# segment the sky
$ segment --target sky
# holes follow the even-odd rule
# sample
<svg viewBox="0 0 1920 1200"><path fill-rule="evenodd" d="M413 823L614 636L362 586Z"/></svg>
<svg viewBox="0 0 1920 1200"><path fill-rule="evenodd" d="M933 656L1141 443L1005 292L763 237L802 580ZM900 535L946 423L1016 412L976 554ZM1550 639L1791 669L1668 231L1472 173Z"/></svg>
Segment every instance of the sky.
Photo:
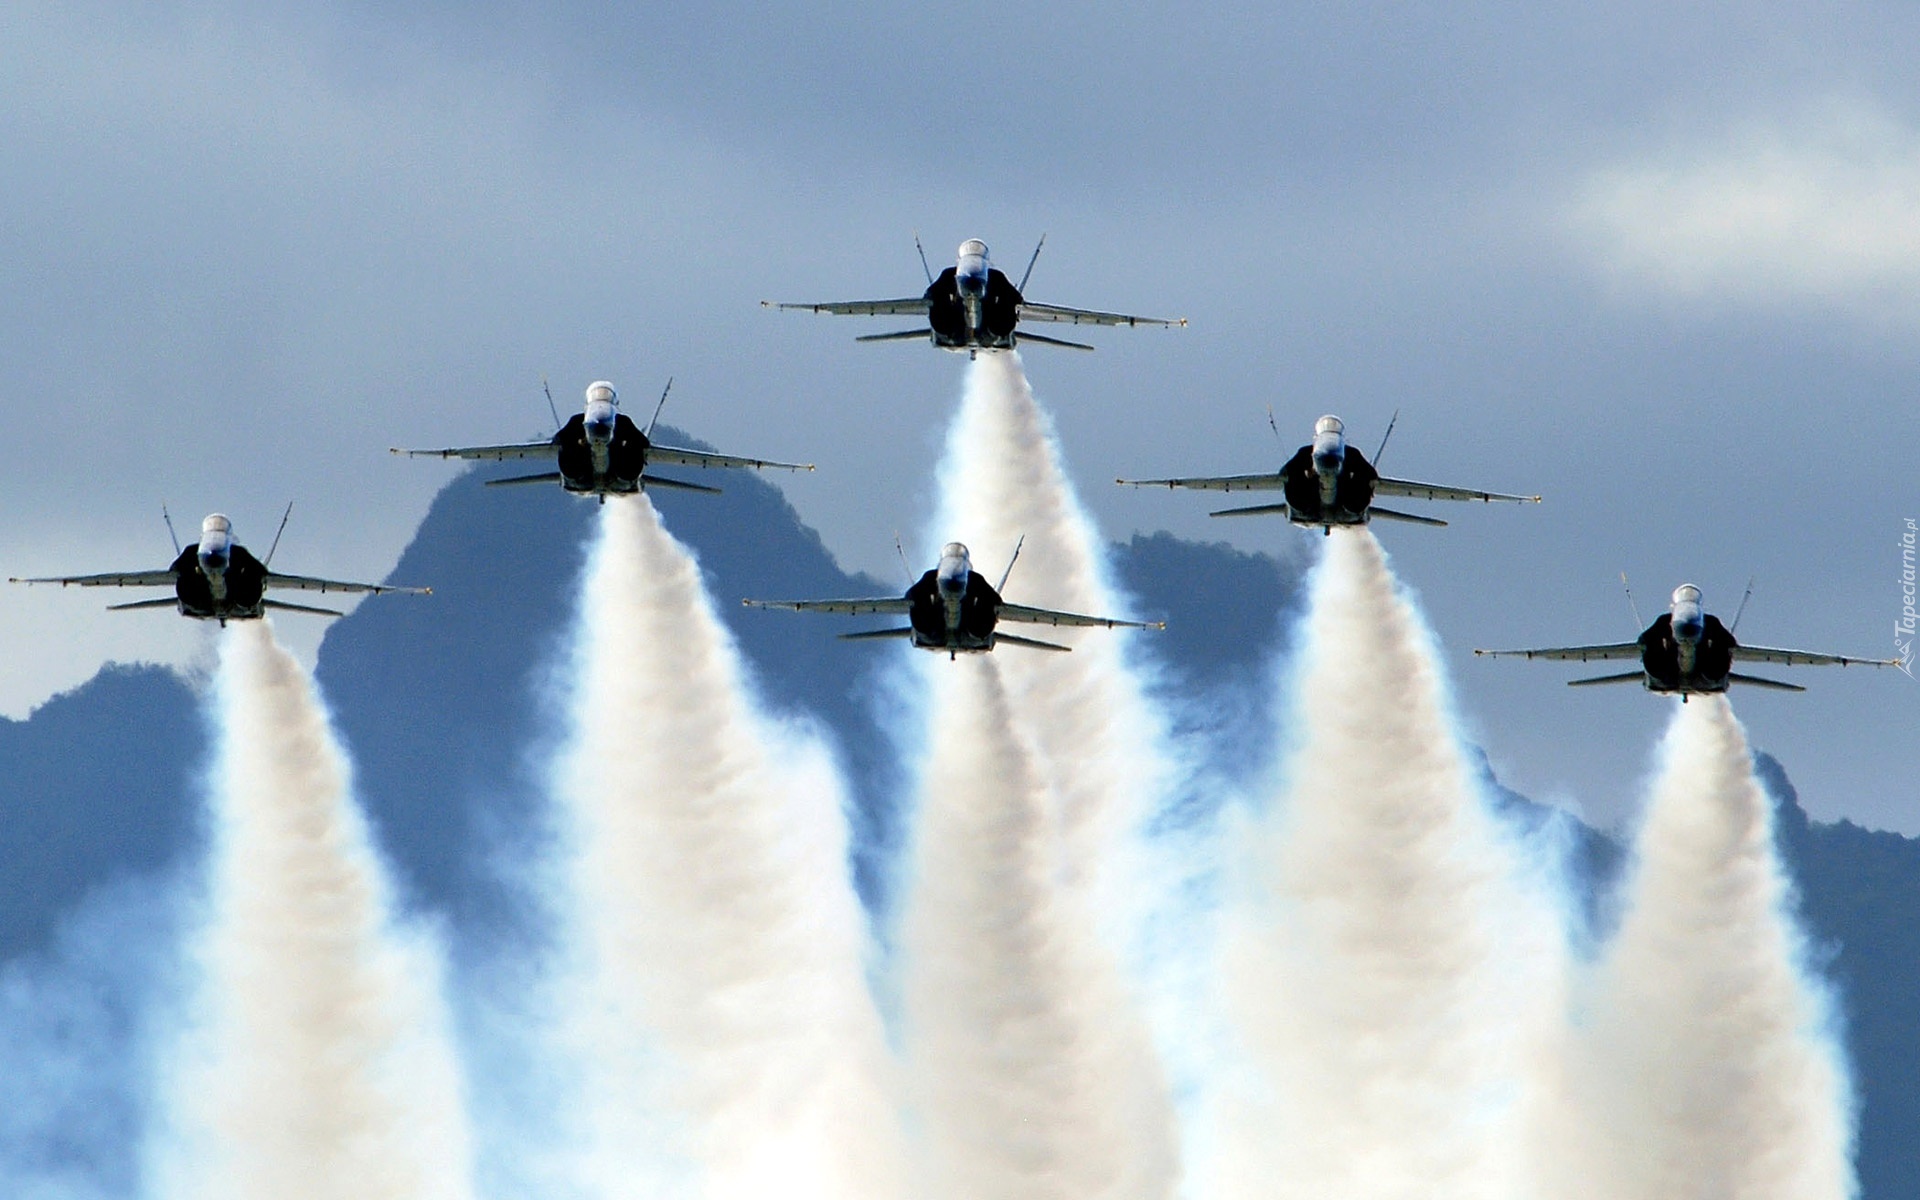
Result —
<svg viewBox="0 0 1920 1200"><path fill-rule="evenodd" d="M1277 522L1208 520L1206 496L1115 488L1115 476L1270 471L1331 411L1368 452L1397 411L1386 471L1433 482L1546 495L1542 506L1449 506L1447 530L1388 525L1378 532L1444 646L1463 722L1510 786L1617 824L1643 787L1666 704L1625 689L1567 690L1567 667L1473 659L1471 648L1630 640L1638 631L1617 578L1625 571L1647 620L1687 581L1725 618L1755 581L1740 633L1754 643L1891 656L1904 521L1920 516L1920 79L1910 69L1920 12L1904 5L1453 5L1442 14L1386 5L747 6L81 4L0 9L0 568L7 575L159 568L170 556L160 505L188 535L216 509L258 550L292 501L279 567L355 579L384 576L453 467L389 457L387 447L486 443L548 434L543 376L565 411L593 378L611 378L638 416L673 376L668 420L728 452L817 462L817 474L778 482L846 565L892 578L894 533L925 544L938 449L966 361L916 344L854 345L885 322L766 311L758 301L879 298L918 291L917 232L937 269L974 235L1016 276L1041 233L1049 239L1028 291L1038 301L1190 318L1188 329L1094 330L1094 355L1035 347L1024 358L1086 501L1109 537L1160 529L1306 560L1314 536ZM1920 833L1920 685L1897 671L1804 670L1805 695L1736 694L1756 745L1782 758L1813 815ZM0 590L0 712L17 717L112 659L207 664L208 632L165 614L104 614L97 592ZM324 630L316 620L292 632L309 657Z"/></svg>

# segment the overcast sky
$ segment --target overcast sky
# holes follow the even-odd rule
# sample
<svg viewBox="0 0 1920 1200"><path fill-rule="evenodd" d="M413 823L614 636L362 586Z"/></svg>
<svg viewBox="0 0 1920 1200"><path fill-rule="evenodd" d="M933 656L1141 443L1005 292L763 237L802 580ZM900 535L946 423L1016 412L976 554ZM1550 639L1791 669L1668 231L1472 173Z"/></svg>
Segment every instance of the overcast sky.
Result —
<svg viewBox="0 0 1920 1200"><path fill-rule="evenodd" d="M674 375L670 420L729 451L818 462L786 491L846 563L890 577L893 531L918 531L965 360L913 344L854 346L885 323L762 311L756 301L873 298L917 291L916 230L939 268L962 238L981 235L1016 275L1041 232L1050 237L1029 291L1037 300L1192 318L1188 330L1096 330L1097 355L1033 348L1026 360L1088 501L1111 537L1159 528L1284 554L1312 554L1311 536L1277 523L1208 521L1206 497L1115 489L1114 475L1270 470L1331 411L1368 451L1398 409L1388 471L1438 482L1547 494L1539 508L1457 508L1452 528L1379 531L1445 645L1466 724L1514 787L1616 820L1645 770L1668 706L1624 689L1567 690L1562 667L1472 660L1471 647L1625 640L1637 633L1616 576L1627 570L1648 618L1687 580L1726 618L1754 575L1746 640L1868 655L1892 654L1903 519L1920 515L1920 79L1910 67L1920 9L1797 2L1716 7L1452 5L1443 17L1400 6L874 6L441 6L69 5L0 8L0 491L5 575L157 567L167 559L162 500L188 534L215 508L261 549L286 501L297 505L278 563L290 570L372 578L388 571L450 467L389 458L385 448L544 436L543 374L564 406L605 376L639 409ZM1920 685L1893 671L1798 670L1807 695L1736 694L1756 743L1782 757L1814 814L1920 832ZM0 594L0 711L16 716L113 658L187 661L205 652L207 632L161 614L106 616L97 595L14 588Z"/></svg>

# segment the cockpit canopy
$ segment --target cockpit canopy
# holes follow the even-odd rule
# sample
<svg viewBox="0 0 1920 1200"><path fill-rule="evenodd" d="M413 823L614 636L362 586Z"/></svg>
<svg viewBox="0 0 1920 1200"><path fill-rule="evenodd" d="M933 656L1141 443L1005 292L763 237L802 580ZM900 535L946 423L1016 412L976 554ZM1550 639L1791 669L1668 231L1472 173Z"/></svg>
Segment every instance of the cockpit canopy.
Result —
<svg viewBox="0 0 1920 1200"><path fill-rule="evenodd" d="M1315 433L1316 437L1327 435L1344 435L1344 424L1337 416L1327 415L1318 419L1315 424Z"/></svg>
<svg viewBox="0 0 1920 1200"><path fill-rule="evenodd" d="M945 545L942 551L942 559L958 559L965 560L969 558L968 548L964 544L957 542L952 542Z"/></svg>
<svg viewBox="0 0 1920 1200"><path fill-rule="evenodd" d="M971 257L986 258L988 254L988 247L983 240L975 238L969 238L958 247L957 256L962 259Z"/></svg>
<svg viewBox="0 0 1920 1200"><path fill-rule="evenodd" d="M231 534L231 523L229 518L223 514L215 513L207 516L202 520L202 534L213 533Z"/></svg>
<svg viewBox="0 0 1920 1200"><path fill-rule="evenodd" d="M1673 605L1689 604L1698 605L1702 598L1702 590L1696 586L1691 584L1683 584L1674 590L1672 594L1672 601Z"/></svg>
<svg viewBox="0 0 1920 1200"><path fill-rule="evenodd" d="M585 394L586 399L589 404L599 402L616 405L618 404L616 392L612 384L606 381L596 381L587 387Z"/></svg>

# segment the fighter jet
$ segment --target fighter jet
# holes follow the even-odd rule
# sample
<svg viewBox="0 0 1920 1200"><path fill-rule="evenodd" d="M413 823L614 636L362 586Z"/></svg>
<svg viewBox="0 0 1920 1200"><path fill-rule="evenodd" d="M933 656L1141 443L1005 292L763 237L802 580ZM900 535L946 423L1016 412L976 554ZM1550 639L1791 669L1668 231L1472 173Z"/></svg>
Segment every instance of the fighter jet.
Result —
<svg viewBox="0 0 1920 1200"><path fill-rule="evenodd" d="M1414 497L1432 500L1540 502L1540 495L1509 495L1382 477L1371 462L1345 439L1343 421L1329 414L1316 421L1313 442L1300 448L1277 473L1116 481L1122 485L1231 491L1282 490L1287 502L1212 511L1211 516L1285 515L1294 525L1322 528L1328 535L1335 526L1364 526L1374 517L1439 527L1447 521L1375 506L1375 495ZM1387 443L1384 437L1376 460Z"/></svg>
<svg viewBox="0 0 1920 1200"><path fill-rule="evenodd" d="M559 470L486 481L488 486L558 483L568 492L596 496L603 504L608 494L634 494L650 487L716 493L722 489L662 476L648 469L657 463L706 468L771 468L812 471L813 465L751 459L654 444L650 435L672 384L670 379L645 433L618 408L618 397L611 383L597 380L586 388L584 410L563 423L550 439L523 443L431 450L392 449L391 453L413 457L435 457L471 460L554 459Z"/></svg>
<svg viewBox="0 0 1920 1200"><path fill-rule="evenodd" d="M927 339L938 348L975 355L980 351L1011 350L1019 343L1030 342L1088 351L1094 346L1016 330L1021 321L1118 326L1186 326L1186 318L1160 319L1042 304L1026 300L1024 291L1045 240L1043 236L1018 287L990 262L987 244L976 238L967 240L958 247L956 264L934 277L920 251L929 286L921 296L889 300L817 303L778 303L763 301L763 306L842 315L910 315L926 317L929 328L859 336L860 343Z"/></svg>
<svg viewBox="0 0 1920 1200"><path fill-rule="evenodd" d="M901 597L808 601L743 600L746 606L853 615L876 614L905 614L910 625L840 635L847 640L906 638L916 647L949 654L990 652L1000 643L1064 652L1071 647L996 631L998 621L1065 626L1099 626L1113 628L1164 628L1164 622L1141 622L1076 614L1007 603L998 589L971 568L968 547L956 542L945 545L938 567L925 572ZM1013 562L999 582L1004 589Z"/></svg>
<svg viewBox="0 0 1920 1200"><path fill-rule="evenodd" d="M1807 690L1801 686L1734 672L1736 663L1770 663L1778 665L1861 665L1879 667L1899 664L1893 660L1879 660L1743 645L1734 638L1733 629L1703 610L1701 589L1689 582L1673 590L1670 611L1661 615L1633 642L1544 649L1495 651L1475 649L1475 655L1583 662L1638 658L1641 668L1628 672L1569 681L1569 687L1640 682L1649 692L1680 696L1684 702L1690 695L1725 693L1733 683L1791 692Z"/></svg>
<svg viewBox="0 0 1920 1200"><path fill-rule="evenodd" d="M107 606L111 612L172 607L185 617L217 621L223 626L230 620L260 619L268 609L339 617L341 611L269 599L263 594L270 588L328 592L380 594L393 593L430 594L431 589L348 582L273 572L268 567L279 539L278 533L264 562L233 540L230 518L215 512L203 519L200 542L182 551L175 538L176 558L166 570L77 576L9 579L14 583L91 587L172 587L175 595Z"/></svg>

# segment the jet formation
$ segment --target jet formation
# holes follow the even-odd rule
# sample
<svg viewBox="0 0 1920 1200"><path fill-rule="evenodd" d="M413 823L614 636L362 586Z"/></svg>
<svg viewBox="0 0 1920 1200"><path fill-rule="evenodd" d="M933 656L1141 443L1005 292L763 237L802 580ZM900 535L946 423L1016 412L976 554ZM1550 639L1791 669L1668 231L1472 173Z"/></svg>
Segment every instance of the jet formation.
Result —
<svg viewBox="0 0 1920 1200"><path fill-rule="evenodd" d="M716 486L658 473L657 468L813 470L810 464L750 458L658 444L652 434L673 382L669 379L646 429L621 412L613 383L599 379L586 386L582 410L563 422L546 392L556 432L533 441L430 449L392 449L394 455L477 461L541 461L550 469L486 481L488 486L551 484L599 502L657 488L716 494ZM915 237L928 287L920 295L886 300L762 305L844 315L921 317L926 326L858 337L861 342L926 340L937 348L970 355L1014 351L1024 342L1090 351L1093 346L1020 330L1023 322L1107 326L1186 326L1185 318L1154 318L1029 301L1024 293L1046 238L1037 245L1017 286L992 263L985 241L971 237L959 245L954 265L934 276ZM1283 516L1294 525L1322 530L1365 528L1376 518L1439 528L1447 521L1374 503L1379 496L1425 500L1538 503L1541 496L1492 492L1385 476L1378 469L1393 422L1371 460L1347 441L1345 423L1327 414L1315 422L1313 438L1270 473L1116 480L1122 485L1229 492L1278 491L1281 501L1215 510L1210 516ZM852 615L903 615L908 623L841 635L850 640L898 639L951 659L1010 645L1064 653L1066 645L1000 631L1000 623L1140 629L1162 629L1165 623L1072 613L1010 603L1003 596L1007 573L996 587L973 569L967 546L957 541L899 597L743 602L749 606ZM1476 654L1573 661L1640 660L1636 671L1570 681L1574 685L1640 682L1649 693L1681 696L1723 693L1733 683L1793 692L1803 687L1734 671L1734 664L1889 666L1893 661L1741 645L1728 626L1702 609L1700 588L1687 583L1674 591L1670 609L1630 642L1512 651L1476 650ZM429 592L428 588L362 583L272 572L273 548L260 560L233 539L230 519L215 512L203 521L201 538L162 570L14 579L19 584L171 588L172 595L109 606L114 611L172 608L188 618L220 622L256 619L271 610L339 616L340 611L268 598L268 589L371 594Z"/></svg>

